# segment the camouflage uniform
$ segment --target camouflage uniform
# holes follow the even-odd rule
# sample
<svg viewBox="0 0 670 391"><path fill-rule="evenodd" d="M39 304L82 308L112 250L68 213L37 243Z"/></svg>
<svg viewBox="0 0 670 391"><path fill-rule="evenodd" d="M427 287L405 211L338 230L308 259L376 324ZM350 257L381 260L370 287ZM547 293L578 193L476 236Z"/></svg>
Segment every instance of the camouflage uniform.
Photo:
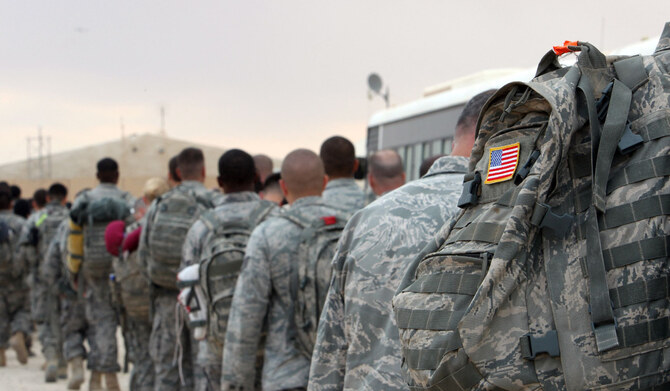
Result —
<svg viewBox="0 0 670 391"><path fill-rule="evenodd" d="M41 278L40 271L43 267L50 243L58 234L53 231L51 237L40 235L38 246L32 246L30 237L32 229L37 227L47 216L52 216L60 220L69 218L68 209L56 201L49 203L41 210L31 215L24 226L20 240L23 254L28 265L32 321L38 322L38 334L42 347L42 351L47 360L51 359L62 360L62 336L60 330L60 308L57 292L49 289L49 285Z"/></svg>
<svg viewBox="0 0 670 391"><path fill-rule="evenodd" d="M462 190L463 175L467 170L467 157L442 157L434 163L427 175L385 195L352 217L344 231L334 260L333 278L319 325L316 344L311 363L309 390L408 390L401 371L401 349L391 301L408 265L439 229L458 209L456 205Z"/></svg>
<svg viewBox="0 0 670 391"><path fill-rule="evenodd" d="M328 181L322 195L324 204L343 210L352 214L365 206L366 201L366 197L362 189L358 186L353 178L340 178Z"/></svg>
<svg viewBox="0 0 670 391"><path fill-rule="evenodd" d="M130 390L135 391L150 391L154 389L154 378L155 376L153 362L149 353L149 343L152 325L149 316L131 315L126 309L130 304L123 301L121 294L123 286L118 280L120 276L116 273L117 269L115 269L116 281L113 285L118 295L116 296L120 304L118 309L121 313L122 317L123 337L124 337L128 360L132 363L132 369L130 375ZM131 273L137 270L139 260L138 251L133 251L132 253L126 254L119 260L114 260L125 263L125 273ZM125 230L126 235L130 234L139 227L144 225L146 220L143 218L127 226ZM149 281L146 277L146 291L148 291ZM134 297L129 300L139 300Z"/></svg>
<svg viewBox="0 0 670 391"><path fill-rule="evenodd" d="M60 316L58 322L58 326L62 336L61 345L64 358L68 361L78 357L86 357L84 342L87 326L83 300L70 286L67 278L65 265L67 252L67 239L69 231L69 221L65 220L59 227L56 236L51 242L47 251L44 263L40 269L40 277L48 291L60 293Z"/></svg>
<svg viewBox="0 0 670 391"><path fill-rule="evenodd" d="M152 288L152 304L151 308L152 320L152 328L149 343L149 351L154 364L155 378L155 387L156 391L171 390L193 390L193 377L205 377L200 368L193 368L197 355L197 343L190 333L185 321L179 325L181 335L177 335L176 325L177 310L182 319L187 316L177 308L177 290L160 287L154 284ZM148 238L156 212L157 201L153 201L146 214L146 225L142 231L139 250L140 262L145 270L148 270L149 258ZM202 198L208 199L215 205L220 202L220 194L207 189L202 183L195 181L183 181L180 185L169 191L181 191L188 188ZM182 350L182 366L185 385L181 385L179 370L175 357L175 350L179 344Z"/></svg>
<svg viewBox="0 0 670 391"><path fill-rule="evenodd" d="M220 386L223 349L223 341L217 339L209 334L206 340L199 342L199 351L197 357L197 363L204 370L205 379L196 379L195 384L196 390L219 390ZM236 221L246 219L253 210L258 207L261 201L258 195L252 191L226 194L220 199L219 205L213 212L224 221ZM202 219L195 222L188 232L183 248L182 259L182 268L192 265L201 261L202 251L212 233ZM274 210L271 214L277 214Z"/></svg>
<svg viewBox="0 0 670 391"><path fill-rule="evenodd" d="M86 257L85 254L78 280L79 290L83 290L83 296L85 311L85 318L88 325L88 339L90 350L87 362L88 369L99 372L107 373L119 371L116 334L118 323L117 315L112 302L109 281L109 272L111 272L111 254L110 258L110 269L106 276L98 277L87 275L86 270ZM75 199L72 209L76 209L81 202L92 201L107 197L122 199L132 208L134 200L131 195L119 189L115 184L101 183L96 187Z"/></svg>
<svg viewBox="0 0 670 391"><path fill-rule="evenodd" d="M302 231L297 225L281 217L274 217L261 224L253 231L247 246L244 263L235 288L224 348L222 375L223 389L252 390L254 386L256 354L266 316L268 332L264 352L264 362L262 378L263 390L273 391L307 387L310 360L299 352L295 345L294 337L295 333L292 314L293 308L290 290L290 279L297 255ZM334 214L334 208L324 205L320 197L306 197L297 200L290 206L291 210L309 216L322 216Z"/></svg>
<svg viewBox="0 0 670 391"><path fill-rule="evenodd" d="M0 212L0 220L7 224L11 232L11 244L14 254L12 258L12 265L8 267L5 273L0 274L0 349L7 349L10 336L18 332L23 332L26 338L30 335L31 329L31 322L29 310L30 303L27 284L21 273L26 269L20 264L18 246L21 231L26 220L17 215L13 214L11 210L4 210Z"/></svg>

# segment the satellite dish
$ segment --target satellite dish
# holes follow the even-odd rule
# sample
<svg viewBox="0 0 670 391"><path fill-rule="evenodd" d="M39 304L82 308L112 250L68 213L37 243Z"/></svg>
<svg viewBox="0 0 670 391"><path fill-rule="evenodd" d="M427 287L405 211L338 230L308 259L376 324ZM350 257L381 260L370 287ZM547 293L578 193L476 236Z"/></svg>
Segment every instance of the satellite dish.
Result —
<svg viewBox="0 0 670 391"><path fill-rule="evenodd" d="M382 83L380 76L375 73L371 73L368 77L368 85L371 90L377 93L381 93Z"/></svg>

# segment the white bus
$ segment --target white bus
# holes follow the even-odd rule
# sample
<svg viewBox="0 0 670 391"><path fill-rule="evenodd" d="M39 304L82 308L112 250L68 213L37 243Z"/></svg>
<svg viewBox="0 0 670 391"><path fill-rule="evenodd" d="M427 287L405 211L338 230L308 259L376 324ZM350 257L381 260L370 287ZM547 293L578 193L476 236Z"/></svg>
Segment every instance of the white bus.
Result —
<svg viewBox="0 0 670 391"><path fill-rule="evenodd" d="M368 123L366 145L368 157L373 152L384 149L394 149L399 153L403 160L407 181L418 179L421 162L426 158L436 155L450 153L456 121L467 101L475 95L489 89L497 89L512 81L530 81L535 73L535 68L527 69L505 69L485 71L426 89L422 98L394 107L380 111L372 115ZM633 54L652 54L659 38L652 38L609 53L614 55ZM568 56L560 61L566 65L574 63L575 56Z"/></svg>

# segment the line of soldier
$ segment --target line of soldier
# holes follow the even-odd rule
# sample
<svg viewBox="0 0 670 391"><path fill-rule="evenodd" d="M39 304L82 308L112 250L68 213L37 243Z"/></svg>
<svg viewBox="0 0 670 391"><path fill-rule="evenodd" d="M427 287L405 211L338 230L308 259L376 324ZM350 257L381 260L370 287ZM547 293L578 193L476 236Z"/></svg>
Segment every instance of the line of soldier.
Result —
<svg viewBox="0 0 670 391"><path fill-rule="evenodd" d="M218 192L205 188L204 156L200 150L188 147L170 161L168 180L151 179L139 201L116 187L119 175L117 162L106 157L97 163L98 187L81 192L67 210L67 188L57 183L48 189L48 204L25 221L10 212L11 198L8 186L0 183L0 244L9 248L8 270L0 269L2 304L0 340L0 364L4 364L4 350L9 342L23 364L28 359L27 342L35 321L46 361L45 381L52 382L67 376L66 363L70 363L69 389L79 389L85 380L84 360L89 370L89 390L119 390L116 330L121 322L128 360L133 363L130 390L256 390L407 389L402 377L398 333L392 314L391 299L407 264L453 213L474 138L476 117L491 91L474 97L466 106L457 124L451 155L425 161L421 179L405 184L402 161L395 151L379 151L369 158L369 184L378 200L364 208L367 198L352 177L358 165L351 142L339 136L324 141L319 154L301 148L286 155L280 173L272 175L271 160L236 149L225 152L219 160ZM321 256L329 261L301 267L307 246L306 233L331 226L331 238ZM307 276L313 267L314 290L305 288ZM195 277L177 274L196 265ZM236 241L238 256L223 248Z"/></svg>

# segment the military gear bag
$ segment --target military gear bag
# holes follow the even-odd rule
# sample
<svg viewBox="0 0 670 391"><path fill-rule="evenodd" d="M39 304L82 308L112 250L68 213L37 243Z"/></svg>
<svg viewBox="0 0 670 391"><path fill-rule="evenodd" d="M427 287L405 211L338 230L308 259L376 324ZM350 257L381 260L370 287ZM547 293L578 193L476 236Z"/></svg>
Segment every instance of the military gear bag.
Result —
<svg viewBox="0 0 670 391"><path fill-rule="evenodd" d="M668 274L670 193L668 153L670 149L670 24L667 24L654 56L606 57L588 43L576 42L555 50L582 51L575 66L562 69L551 51L541 61L536 79L528 83L512 83L500 89L487 103L479 117L477 137L459 206L463 209L411 265L393 302L410 390L551 389L585 390L598 389L646 389L670 383L670 312Z"/></svg>
<svg viewBox="0 0 670 391"><path fill-rule="evenodd" d="M31 244L37 248L39 254L43 257L46 255L48 247L52 240L57 234L59 225L67 218L69 213L68 209L64 207L60 208L52 208L47 206L34 224L31 230L35 234L31 234L32 237ZM32 265L33 267L37 267L39 265Z"/></svg>
<svg viewBox="0 0 670 391"><path fill-rule="evenodd" d="M115 220L124 220L131 215L128 205L122 198L105 197L94 200L90 200L87 192L83 194L84 199L77 208L70 212L71 221L83 227L83 261L82 272L92 278L107 278L112 268L112 256L107 252L104 235L107 224ZM71 251L72 260L77 256L76 251ZM71 231L71 235L77 235L77 229ZM78 269L77 266L71 269Z"/></svg>
<svg viewBox="0 0 670 391"><path fill-rule="evenodd" d="M14 234L10 226L4 221L0 220L0 279L4 280L5 279L11 278L13 270L13 253L12 238Z"/></svg>
<svg viewBox="0 0 670 391"><path fill-rule="evenodd" d="M290 281L290 291L293 304L293 320L296 332L296 348L309 359L315 346L317 326L330 283L332 272L332 265L337 243L347 222L349 215L344 213L329 216L317 217L309 217L289 210L280 215L302 228L297 260L292 266Z"/></svg>
<svg viewBox="0 0 670 391"><path fill-rule="evenodd" d="M208 211L201 216L201 220L206 225L210 232L203 246L202 260L200 262L200 282L207 300L208 310L208 325L209 335L220 341L224 341L235 285L243 262L246 246L250 235L254 228L267 217L276 205L268 201L260 201L259 205L252 211L246 219L234 221L226 220L225 216L220 217L213 211Z"/></svg>
<svg viewBox="0 0 670 391"><path fill-rule="evenodd" d="M138 251L129 252L120 250L119 256L114 258L113 264L114 280L118 287L119 295L125 314L128 318L146 321L149 319L150 297L150 282L146 276L142 273L142 267L139 262ZM129 234L139 227L135 223L125 230L126 234ZM123 242L120 247L123 248Z"/></svg>
<svg viewBox="0 0 670 391"><path fill-rule="evenodd" d="M203 212L213 207L211 201L198 195L193 190L179 186L156 199L156 211L148 233L149 261L149 276L152 282L160 287L177 290L177 274L181 261L182 249L187 233L191 226Z"/></svg>

